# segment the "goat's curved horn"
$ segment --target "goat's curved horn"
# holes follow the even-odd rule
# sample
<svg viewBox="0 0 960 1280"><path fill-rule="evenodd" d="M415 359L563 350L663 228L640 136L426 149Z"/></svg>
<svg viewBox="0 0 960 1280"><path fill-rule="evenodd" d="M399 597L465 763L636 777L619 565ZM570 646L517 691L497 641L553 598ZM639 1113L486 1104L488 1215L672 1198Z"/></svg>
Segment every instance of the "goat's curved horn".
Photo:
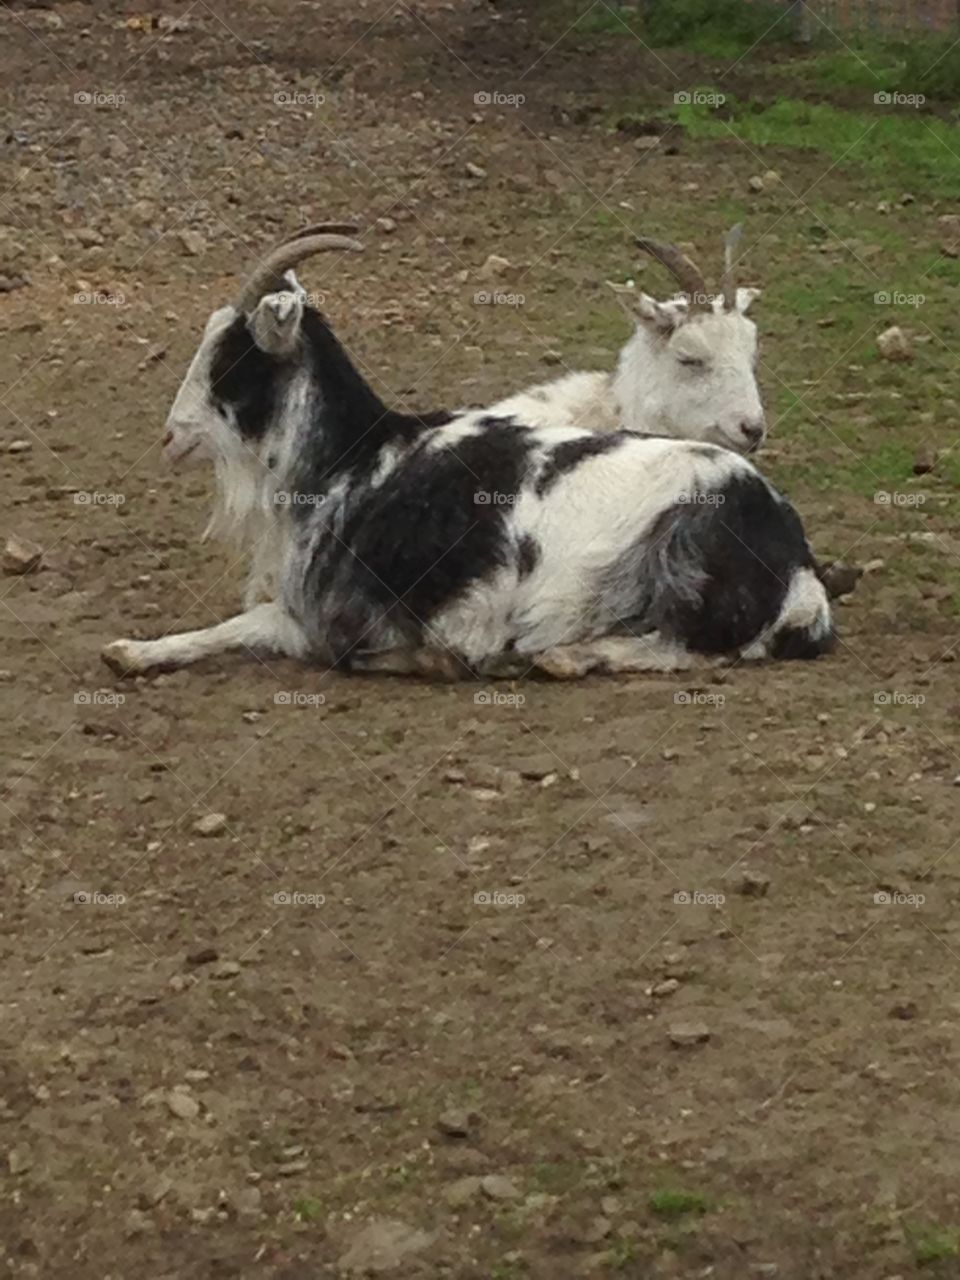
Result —
<svg viewBox="0 0 960 1280"><path fill-rule="evenodd" d="M736 224L725 236L724 245L723 303L725 311L730 312L736 310L737 298L737 286L734 268L733 254L742 235L742 224Z"/></svg>
<svg viewBox="0 0 960 1280"><path fill-rule="evenodd" d="M657 260L673 275L688 298L691 312L711 310L704 278L698 267L674 245L643 237L636 237L636 246Z"/></svg>
<svg viewBox="0 0 960 1280"><path fill-rule="evenodd" d="M363 245L343 232L356 230L355 224L319 224L304 229L274 248L255 269L242 288L237 305L240 310L250 312L266 293L287 288L284 274L309 256L325 250L362 251Z"/></svg>

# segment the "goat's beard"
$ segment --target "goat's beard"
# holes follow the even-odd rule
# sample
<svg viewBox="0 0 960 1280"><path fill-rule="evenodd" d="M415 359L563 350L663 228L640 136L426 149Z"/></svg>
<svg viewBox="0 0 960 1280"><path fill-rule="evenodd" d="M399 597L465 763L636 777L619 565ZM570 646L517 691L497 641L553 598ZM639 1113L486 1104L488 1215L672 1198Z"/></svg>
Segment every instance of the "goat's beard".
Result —
<svg viewBox="0 0 960 1280"><path fill-rule="evenodd" d="M279 511L275 503L277 479L253 451L242 448L218 453L214 463L215 487L213 507L201 541L216 539L249 556L248 579L243 601L247 607L263 599L273 599L275 595L275 575L279 560Z"/></svg>

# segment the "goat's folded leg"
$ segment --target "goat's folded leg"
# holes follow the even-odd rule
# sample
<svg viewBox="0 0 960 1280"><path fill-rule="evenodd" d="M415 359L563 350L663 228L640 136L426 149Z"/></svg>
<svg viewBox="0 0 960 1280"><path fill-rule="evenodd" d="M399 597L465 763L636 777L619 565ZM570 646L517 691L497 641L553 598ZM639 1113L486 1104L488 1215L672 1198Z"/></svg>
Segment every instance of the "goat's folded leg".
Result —
<svg viewBox="0 0 960 1280"><path fill-rule="evenodd" d="M451 651L427 648L405 649L396 648L377 652L351 654L348 661L349 669L353 673L410 676L417 676L453 681L471 677L472 671Z"/></svg>
<svg viewBox="0 0 960 1280"><path fill-rule="evenodd" d="M123 639L114 641L102 650L103 661L118 675L135 674L158 668L178 668L230 650L245 649L292 657L304 657L307 652L307 641L301 626L279 604L266 602L212 627L181 633L150 641Z"/></svg>

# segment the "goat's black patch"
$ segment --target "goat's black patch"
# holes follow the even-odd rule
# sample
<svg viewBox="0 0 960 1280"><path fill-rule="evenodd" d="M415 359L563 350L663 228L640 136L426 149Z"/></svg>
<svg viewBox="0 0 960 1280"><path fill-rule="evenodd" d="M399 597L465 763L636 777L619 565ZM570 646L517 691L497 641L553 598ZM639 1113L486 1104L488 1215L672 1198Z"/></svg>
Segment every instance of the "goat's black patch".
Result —
<svg viewBox="0 0 960 1280"><path fill-rule="evenodd" d="M528 577L535 569L541 558L541 552L539 544L532 535L524 534L520 539L517 550L517 564L518 574L521 579Z"/></svg>
<svg viewBox="0 0 960 1280"><path fill-rule="evenodd" d="M826 636L813 636L808 629L791 626L779 630L773 638L770 648L770 656L779 660L812 660L834 649L836 636L832 628Z"/></svg>
<svg viewBox="0 0 960 1280"><path fill-rule="evenodd" d="M222 410L229 406L234 412L240 434L247 440L260 440L272 424L291 371L290 364L262 351L256 344L247 326L245 318L241 315L236 318L219 338L211 361L210 384L214 404Z"/></svg>
<svg viewBox="0 0 960 1280"><path fill-rule="evenodd" d="M630 433L618 431L610 433L591 435L565 441L553 447L547 456L536 482L536 494L543 497L561 477L575 468L586 459L604 454L618 447L630 438Z"/></svg>
<svg viewBox="0 0 960 1280"><path fill-rule="evenodd" d="M793 576L800 569L813 567L813 558L797 513L756 474L738 474L720 486L695 495L699 501L674 505L664 511L633 550L620 559L605 585L628 629L638 634L654 630L694 651L709 654L728 653L749 645L777 621ZM782 657L812 656L828 647L826 640L800 631L793 639L784 636ZM636 594L633 602L623 598L632 587Z"/></svg>
<svg viewBox="0 0 960 1280"><path fill-rule="evenodd" d="M437 613L499 568L515 563L515 545L507 530L507 519L527 474L530 452L529 431L505 419L490 419L484 430L442 447L429 439L414 447L391 475L389 483L375 490L363 483L347 498L343 526L334 545L325 540L308 571L307 592L314 600L337 599L338 583L347 582L354 602L363 601L359 615L351 614L351 627L338 626L330 640L336 661L361 642L365 630L387 621L408 640L418 642Z"/></svg>

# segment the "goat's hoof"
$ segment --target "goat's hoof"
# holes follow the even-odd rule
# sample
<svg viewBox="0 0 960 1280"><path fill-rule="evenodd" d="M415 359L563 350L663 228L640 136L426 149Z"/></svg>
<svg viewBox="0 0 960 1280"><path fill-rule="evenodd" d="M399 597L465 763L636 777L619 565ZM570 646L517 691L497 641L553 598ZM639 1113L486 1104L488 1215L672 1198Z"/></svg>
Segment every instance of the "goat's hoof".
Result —
<svg viewBox="0 0 960 1280"><path fill-rule="evenodd" d="M144 665L139 653L139 646L136 641L126 640L117 640L105 646L101 651L101 657L106 666L117 675L122 676L136 674L144 669Z"/></svg>

